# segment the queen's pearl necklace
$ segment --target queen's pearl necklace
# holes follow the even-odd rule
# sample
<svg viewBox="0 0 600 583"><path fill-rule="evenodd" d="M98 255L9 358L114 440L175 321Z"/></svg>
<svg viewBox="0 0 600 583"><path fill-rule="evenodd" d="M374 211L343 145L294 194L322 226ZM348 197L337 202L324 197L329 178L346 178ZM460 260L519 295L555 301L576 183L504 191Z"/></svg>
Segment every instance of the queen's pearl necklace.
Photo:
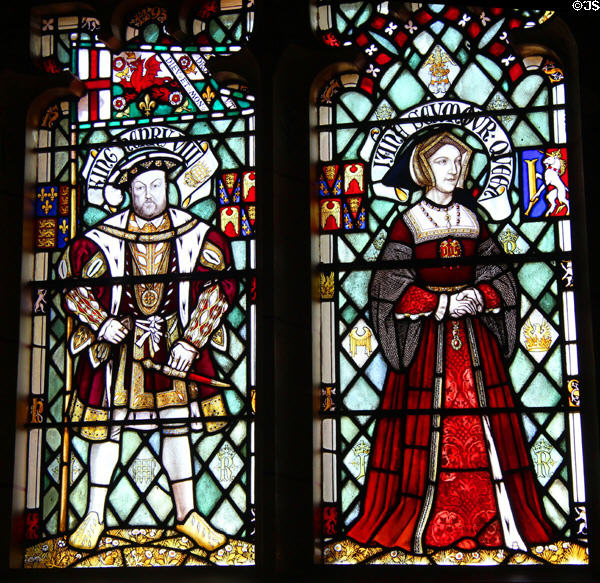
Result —
<svg viewBox="0 0 600 583"><path fill-rule="evenodd" d="M437 221L433 218L428 210L438 214L443 213L443 217L446 221L446 226L451 228L451 210L454 209L456 218L455 226L460 226L460 205L455 202L453 206L441 209L433 205L426 200L421 200L421 208L424 214L434 227L441 228Z"/></svg>

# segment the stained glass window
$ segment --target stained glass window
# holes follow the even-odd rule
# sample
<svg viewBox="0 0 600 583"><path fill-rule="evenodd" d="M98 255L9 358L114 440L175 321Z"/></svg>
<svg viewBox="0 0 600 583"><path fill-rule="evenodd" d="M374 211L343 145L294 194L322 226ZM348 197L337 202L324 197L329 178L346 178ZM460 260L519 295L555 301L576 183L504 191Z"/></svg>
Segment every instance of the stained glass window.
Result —
<svg viewBox="0 0 600 583"><path fill-rule="evenodd" d="M22 564L24 568L229 565L254 565L255 538L254 429L256 382L256 228L254 98L240 78L215 80L206 63L239 50L251 34L254 22L253 1L198 2L187 23L187 37L170 33L167 9L150 5L130 14L125 22L122 49L113 52L101 39L101 24L92 14L45 14L36 25L34 54L45 72L71 71L85 86L84 97L52 103L40 120L35 142L36 185L31 197L32 230L23 270L31 292L30 317L22 332L29 372L20 379L20 396L30 405L25 427L18 437L16 481L24 542Z"/></svg>
<svg viewBox="0 0 600 583"><path fill-rule="evenodd" d="M543 26L553 13L536 10L321 0L315 4L316 34L330 47L354 46L361 54L356 66L340 66L319 88L315 108L317 134L320 286L316 367L320 374L317 491L319 505L317 556L325 564L446 565L511 565L588 564L588 548L581 419L586 386L580 386L575 299L578 282L573 266L572 221L580 195L570 182L573 147L569 140L566 95L570 73L550 52L538 47L523 57L510 42L510 32Z"/></svg>

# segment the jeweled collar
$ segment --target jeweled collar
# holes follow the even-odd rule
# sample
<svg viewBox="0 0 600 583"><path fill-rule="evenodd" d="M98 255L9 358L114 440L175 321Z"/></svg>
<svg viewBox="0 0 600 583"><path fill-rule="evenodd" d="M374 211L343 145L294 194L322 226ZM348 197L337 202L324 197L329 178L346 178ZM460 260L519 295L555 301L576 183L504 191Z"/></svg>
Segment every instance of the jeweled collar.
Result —
<svg viewBox="0 0 600 583"><path fill-rule="evenodd" d="M456 207L456 217L460 217L459 222L454 217L454 222L459 224L451 224L450 226L437 224L429 214L426 206L422 200L404 213L404 221L412 233L416 243L437 239L446 236L452 236L466 238L476 238L479 234L479 223L475 214L465 206L457 202L453 201L448 205L437 205L428 200L426 204L431 204L435 210L434 212L442 212L447 211L453 207Z"/></svg>

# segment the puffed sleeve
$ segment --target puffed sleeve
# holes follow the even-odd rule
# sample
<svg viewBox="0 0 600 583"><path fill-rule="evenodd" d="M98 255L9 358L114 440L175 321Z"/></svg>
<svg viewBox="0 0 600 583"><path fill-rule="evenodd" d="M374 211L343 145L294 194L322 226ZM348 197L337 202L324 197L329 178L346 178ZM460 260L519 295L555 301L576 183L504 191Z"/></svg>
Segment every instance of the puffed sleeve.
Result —
<svg viewBox="0 0 600 583"><path fill-rule="evenodd" d="M66 309L80 321L96 331L100 328L109 315L108 308L110 297L110 289L105 286L79 286L64 289L63 303ZM92 280L107 274L108 268L104 255L97 245L88 239L84 238L73 241L72 245L67 248L59 263L59 276L67 281L71 278Z"/></svg>
<svg viewBox="0 0 600 583"><path fill-rule="evenodd" d="M232 276L233 270L231 252L227 239L220 233L211 229L204 238L195 272L215 276L196 280L192 286L192 301L195 307L183 334L182 339L199 350L219 326L224 315L233 301L237 291L237 280Z"/></svg>

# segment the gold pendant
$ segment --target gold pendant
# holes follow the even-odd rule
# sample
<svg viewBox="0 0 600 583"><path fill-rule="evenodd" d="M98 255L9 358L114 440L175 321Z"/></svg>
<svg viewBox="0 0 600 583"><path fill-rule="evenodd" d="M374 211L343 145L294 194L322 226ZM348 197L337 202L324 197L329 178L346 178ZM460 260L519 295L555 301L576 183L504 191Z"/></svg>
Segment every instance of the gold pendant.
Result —
<svg viewBox="0 0 600 583"><path fill-rule="evenodd" d="M452 322L452 338L450 343L452 348L457 351L462 348L462 342L459 336L459 322Z"/></svg>
<svg viewBox="0 0 600 583"><path fill-rule="evenodd" d="M141 293L141 302L143 306L147 309L151 309L155 307L158 301L159 297L157 291L153 289L147 289Z"/></svg>

